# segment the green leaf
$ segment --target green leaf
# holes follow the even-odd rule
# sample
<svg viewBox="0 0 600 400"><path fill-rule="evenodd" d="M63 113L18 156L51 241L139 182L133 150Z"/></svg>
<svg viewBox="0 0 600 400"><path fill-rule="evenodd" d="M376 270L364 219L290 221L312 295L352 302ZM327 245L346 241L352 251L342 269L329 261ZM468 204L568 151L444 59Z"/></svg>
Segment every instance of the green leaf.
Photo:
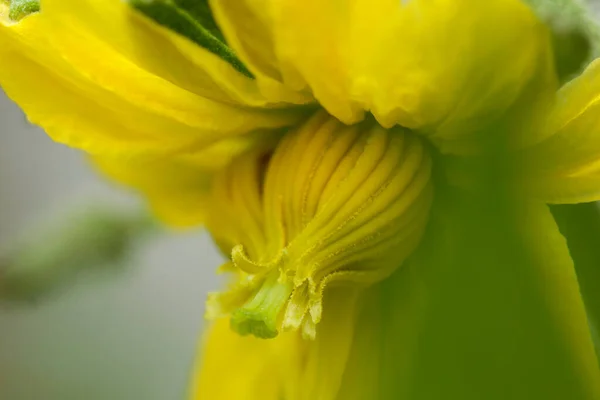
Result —
<svg viewBox="0 0 600 400"><path fill-rule="evenodd" d="M147 214L129 214L106 209L92 209L65 216L56 224L25 238L6 253L0 256L0 300L16 302L28 302L42 299L71 281L80 271L96 269L117 265L124 259L136 239L153 230L154 224Z"/></svg>
<svg viewBox="0 0 600 400"><path fill-rule="evenodd" d="M225 43L226 41L215 20L207 0L173 0L176 6L190 14L197 21L214 36Z"/></svg>
<svg viewBox="0 0 600 400"><path fill-rule="evenodd" d="M596 203L588 203L572 205L560 205L552 206L552 212L562 233L566 238L570 253L573 259L582 294L590 322L596 329L600 327L600 206ZM595 340L596 350L599 354L600 346L597 335L592 335Z"/></svg>
<svg viewBox="0 0 600 400"><path fill-rule="evenodd" d="M238 58L233 51L227 44L213 17L208 4L206 0L129 0L130 5L159 24L187 38L228 62L237 70L248 77L253 78L252 74Z"/></svg>

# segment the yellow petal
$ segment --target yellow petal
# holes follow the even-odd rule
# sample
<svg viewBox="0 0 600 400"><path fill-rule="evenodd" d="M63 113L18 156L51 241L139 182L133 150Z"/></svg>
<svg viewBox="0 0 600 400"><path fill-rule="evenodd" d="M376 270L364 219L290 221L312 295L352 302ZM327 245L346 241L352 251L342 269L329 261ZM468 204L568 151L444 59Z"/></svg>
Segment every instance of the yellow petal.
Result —
<svg viewBox="0 0 600 400"><path fill-rule="evenodd" d="M261 71L271 79L276 79L297 90L310 89L318 100L330 113L347 124L361 120L364 111L371 111L385 128L396 124L417 129L431 129L434 136L448 138L471 131L483 121L499 116L515 101L528 81L539 69L539 63L549 63L548 36L546 30L527 7L517 0L493 0L484 2L473 0L413 0L404 2L393 0L356 0L332 2L313 0L301 2L293 1L245 0L236 2L213 0L212 4L217 19L231 43L253 72Z"/></svg>
<svg viewBox="0 0 600 400"><path fill-rule="evenodd" d="M574 262L579 283L590 322L596 341L598 338L598 328L600 324L600 267L600 249L598 245L598 237L600 237L600 209L597 202L572 205L559 205L551 208L560 230L566 238L569 249Z"/></svg>
<svg viewBox="0 0 600 400"><path fill-rule="evenodd" d="M96 168L108 177L124 185L129 186L140 192L147 200L157 217L169 225L185 227L207 223L208 196L213 174L226 165L234 158L252 148L268 148L278 141L279 135L267 132L260 132L222 141L199 152L166 156L158 159L136 158L132 159L117 157L96 156L91 160ZM222 222L226 216L212 216L216 220Z"/></svg>
<svg viewBox="0 0 600 400"><path fill-rule="evenodd" d="M152 60L144 64L127 52L128 47L132 51L135 44L147 46L153 41L147 38L140 42L136 35L144 36L144 29L130 31L128 36L122 35L121 40L129 39L130 44L121 48L103 37L103 33L87 27L70 14L79 9L85 10L86 2L70 5L68 13L62 13L65 2L54 2L50 0L42 4L43 11L15 23L8 20L6 3L0 4L0 84L7 94L23 108L32 122L41 125L55 140L96 153L126 154L151 152L159 153L207 146L225 137L238 135L262 128L277 128L291 124L300 117L299 112L282 110L264 111L234 105L206 98L191 92L156 74L154 69L144 69ZM103 12L123 6L117 1L104 4ZM135 19L140 17L133 15L120 16ZM141 26L148 25L146 21L139 19Z"/></svg>
<svg viewBox="0 0 600 400"><path fill-rule="evenodd" d="M274 49L275 41L271 27L272 21L271 11L275 11L270 0L231 1L211 0L210 5L216 19L228 42L242 61L255 76L262 93L268 97L284 97L293 102L309 102L313 97L307 92L301 93L297 89L283 83L276 53Z"/></svg>
<svg viewBox="0 0 600 400"><path fill-rule="evenodd" d="M381 351L384 338L381 327L390 322L383 319L387 310L385 300L385 283L372 287L360 300L357 320L354 335L345 366L343 376L335 400L356 400L373 399L382 400L381 384L383 379L383 374L390 373L382 368L382 357L385 353ZM407 311L403 309L395 309L394 313L400 315ZM402 290L407 288L397 287L393 290ZM398 330L396 339L402 332ZM344 333L338 331L338 335L344 335Z"/></svg>
<svg viewBox="0 0 600 400"><path fill-rule="evenodd" d="M343 385L343 376L346 369L348 360L352 352L356 335L355 331L361 323L369 325L370 319L359 320L360 312L369 308L372 304L366 293L354 288L338 288L331 289L324 301L326 305L332 312L325 315L319 326L319 331L315 340L308 343L307 358L304 374L301 378L297 400L331 400L338 399L338 395Z"/></svg>
<svg viewBox="0 0 600 400"><path fill-rule="evenodd" d="M547 123L544 127L546 139L537 145L527 148L518 155L521 166L519 172L522 188L535 197L550 203L576 203L600 200L600 60L596 60L577 78L567 84L559 91L556 105Z"/></svg>
<svg viewBox="0 0 600 400"><path fill-rule="evenodd" d="M206 205L211 175L210 171L199 166L183 158L177 158L166 160L152 161L126 160L119 158L95 157L92 162L104 174L122 184L135 188L147 199L152 210L159 219L170 225L178 227L187 227L202 224L206 214Z"/></svg>
<svg viewBox="0 0 600 400"><path fill-rule="evenodd" d="M299 371L300 357L302 350L301 344L296 336L281 336L274 340L263 340L252 337L242 337L230 330L228 319L222 319L215 322L210 329L199 354L200 363L193 376L189 400L210 400L217 399L240 400L280 400L282 395L286 390L286 386L297 380Z"/></svg>
<svg viewBox="0 0 600 400"><path fill-rule="evenodd" d="M322 322L322 333L313 341L305 341L296 333L285 333L272 340L257 339L251 336L241 336L230 330L228 319L220 319L213 324L200 352L198 365L193 377L190 395L190 400L211 400L216 399L239 400L334 400L339 392L343 374L353 341L357 307L356 302L362 299L361 293L354 290L338 289L327 296L328 306L334 308L338 311L327 316Z"/></svg>
<svg viewBox="0 0 600 400"><path fill-rule="evenodd" d="M201 151L171 155L156 159L130 159L119 157L94 156L92 162L99 171L115 181L139 191L147 200L157 217L169 225L185 227L214 222L214 226L226 230L240 222L232 218L229 224L224 223L231 214L207 216L209 191L212 183L214 173L228 164L235 158L251 149L270 148L278 141L280 135L272 132L257 132L252 134L221 141Z"/></svg>
<svg viewBox="0 0 600 400"><path fill-rule="evenodd" d="M57 28L64 28L63 33L85 33L90 34L101 40L107 47L117 51L129 61L189 91L211 99L243 105L260 106L291 100L284 98L265 98L259 92L255 81L248 78L237 71L228 63L212 53L181 36L152 22L133 10L126 2L114 0L88 0L80 1L42 0L42 10ZM76 42L85 44L81 37ZM90 46L89 51L97 50Z"/></svg>

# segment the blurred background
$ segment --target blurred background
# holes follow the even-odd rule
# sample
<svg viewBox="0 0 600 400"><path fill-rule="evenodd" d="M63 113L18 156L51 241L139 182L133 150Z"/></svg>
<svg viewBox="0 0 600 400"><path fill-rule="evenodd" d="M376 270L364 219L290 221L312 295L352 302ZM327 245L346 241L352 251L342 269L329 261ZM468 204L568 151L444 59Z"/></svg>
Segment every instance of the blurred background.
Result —
<svg viewBox="0 0 600 400"><path fill-rule="evenodd" d="M222 261L207 234L201 231L189 232L158 232L139 244L122 272L82 273L74 280L39 303L0 305L0 400L167 400L183 398L203 321L204 301L207 291L218 287L214 270ZM60 220L71 208L79 209L99 204L127 210L141 206L136 196L106 182L92 171L81 153L54 143L39 129L28 124L23 114L0 90L0 249L10 247L16 238L23 237L52 221Z"/></svg>

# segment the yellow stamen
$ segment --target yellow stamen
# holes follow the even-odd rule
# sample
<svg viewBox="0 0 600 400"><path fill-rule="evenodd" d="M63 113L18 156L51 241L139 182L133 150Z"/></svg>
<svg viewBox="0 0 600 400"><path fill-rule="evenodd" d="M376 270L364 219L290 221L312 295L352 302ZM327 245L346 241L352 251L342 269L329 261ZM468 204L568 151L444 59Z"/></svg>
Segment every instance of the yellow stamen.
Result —
<svg viewBox="0 0 600 400"><path fill-rule="evenodd" d="M431 161L421 140L410 132L401 129L387 130L371 121L349 127L324 113L318 113L301 127L286 136L270 154L264 150L248 154L234 161L229 169L215 179L213 190L213 211L206 224L215 238L232 257L227 269L233 268L236 277L229 291L211 295L209 302L209 315L214 316L230 314L233 328L240 333L269 338L281 331L301 330L305 337L314 338L323 310L323 292L330 283L367 286L388 276L409 256L418 244L425 228L433 195L430 179Z"/></svg>

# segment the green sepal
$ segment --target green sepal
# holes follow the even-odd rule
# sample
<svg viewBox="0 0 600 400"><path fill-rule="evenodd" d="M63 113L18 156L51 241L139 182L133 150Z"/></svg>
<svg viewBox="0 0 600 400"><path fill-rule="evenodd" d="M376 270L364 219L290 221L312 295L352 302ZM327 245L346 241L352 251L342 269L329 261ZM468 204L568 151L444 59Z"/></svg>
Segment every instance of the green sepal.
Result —
<svg viewBox="0 0 600 400"><path fill-rule="evenodd" d="M235 69L248 77L253 78L252 74L239 59L227 44L213 17L208 4L206 0L129 0L130 5L157 23L191 40L231 64Z"/></svg>
<svg viewBox="0 0 600 400"><path fill-rule="evenodd" d="M40 0L11 0L9 10L9 18L14 21L18 21L27 16L33 13L40 11Z"/></svg>

